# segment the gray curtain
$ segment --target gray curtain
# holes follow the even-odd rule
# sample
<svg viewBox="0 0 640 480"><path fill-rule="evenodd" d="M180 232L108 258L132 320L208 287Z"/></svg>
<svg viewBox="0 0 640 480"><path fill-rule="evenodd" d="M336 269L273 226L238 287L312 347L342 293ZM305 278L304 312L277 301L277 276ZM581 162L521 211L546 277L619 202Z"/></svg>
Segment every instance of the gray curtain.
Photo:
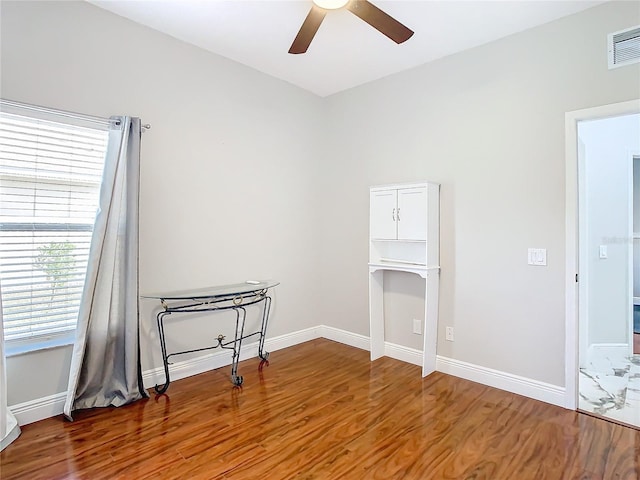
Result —
<svg viewBox="0 0 640 480"><path fill-rule="evenodd" d="M15 417L8 408L7 401L6 369L4 349L4 342L3 319L1 293L0 296L0 452L20 435L20 429Z"/></svg>
<svg viewBox="0 0 640 480"><path fill-rule="evenodd" d="M90 249L88 267L79 315L64 413L72 421L72 412L77 409L110 406L120 406L148 396L143 387L140 360L139 330L138 243L138 215L141 123L139 118L123 117L112 117L99 206Z"/></svg>

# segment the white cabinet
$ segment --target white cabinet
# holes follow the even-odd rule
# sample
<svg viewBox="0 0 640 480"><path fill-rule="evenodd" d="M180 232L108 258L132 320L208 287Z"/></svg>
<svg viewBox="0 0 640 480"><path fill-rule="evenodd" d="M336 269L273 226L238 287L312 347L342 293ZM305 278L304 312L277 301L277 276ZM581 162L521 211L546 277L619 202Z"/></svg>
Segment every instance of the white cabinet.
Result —
<svg viewBox="0 0 640 480"><path fill-rule="evenodd" d="M374 360L385 355L387 350L384 335L384 272L392 270L413 273L425 279L425 315L423 333L423 351L422 372L424 376L435 370L437 325L438 316L439 262L439 185L434 183L426 183L386 185L370 188L369 294L370 306L370 325L371 359Z"/></svg>
<svg viewBox="0 0 640 480"><path fill-rule="evenodd" d="M438 237L439 185L428 183L423 184L391 185L370 188L370 264L391 264L420 266L437 265L439 254Z"/></svg>
<svg viewBox="0 0 640 480"><path fill-rule="evenodd" d="M372 190L370 194L370 236L374 239L397 239L397 222L396 218L397 198L397 190Z"/></svg>
<svg viewBox="0 0 640 480"><path fill-rule="evenodd" d="M419 240L426 241L427 199L427 191L426 187L393 188L381 187L372 189L370 195L370 234L372 239L389 240Z"/></svg>
<svg viewBox="0 0 640 480"><path fill-rule="evenodd" d="M408 188L398 189L397 193L398 197L398 208L396 215L398 228L397 237L398 240L419 240L426 241L427 227L427 202L426 187L419 187L417 188Z"/></svg>

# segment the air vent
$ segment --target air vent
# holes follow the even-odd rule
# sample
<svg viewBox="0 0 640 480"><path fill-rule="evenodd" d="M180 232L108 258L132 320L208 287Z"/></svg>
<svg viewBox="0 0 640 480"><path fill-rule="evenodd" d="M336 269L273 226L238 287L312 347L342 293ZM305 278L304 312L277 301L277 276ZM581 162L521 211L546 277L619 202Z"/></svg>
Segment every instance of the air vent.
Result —
<svg viewBox="0 0 640 480"><path fill-rule="evenodd" d="M608 35L608 47L609 69L640 62L640 26L613 33Z"/></svg>

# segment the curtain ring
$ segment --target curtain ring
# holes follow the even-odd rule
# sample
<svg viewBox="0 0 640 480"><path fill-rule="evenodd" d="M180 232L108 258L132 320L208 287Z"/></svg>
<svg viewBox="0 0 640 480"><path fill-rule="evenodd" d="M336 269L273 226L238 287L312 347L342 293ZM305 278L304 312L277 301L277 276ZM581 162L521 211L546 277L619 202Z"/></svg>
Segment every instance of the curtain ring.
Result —
<svg viewBox="0 0 640 480"><path fill-rule="evenodd" d="M236 296L235 298L234 296L233 303L235 305L240 305L242 302L242 297L240 296Z"/></svg>

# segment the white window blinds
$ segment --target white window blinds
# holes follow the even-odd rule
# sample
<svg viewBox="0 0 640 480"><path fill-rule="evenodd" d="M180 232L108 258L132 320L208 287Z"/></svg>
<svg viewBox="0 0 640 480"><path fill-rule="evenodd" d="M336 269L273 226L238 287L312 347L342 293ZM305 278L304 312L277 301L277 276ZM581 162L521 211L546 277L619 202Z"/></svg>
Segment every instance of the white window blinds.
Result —
<svg viewBox="0 0 640 480"><path fill-rule="evenodd" d="M0 281L2 292L5 340L40 339L75 329L84 281L91 238L97 208L108 135L107 124L94 127L81 126L64 116L57 119L48 112L46 119L35 118L30 111L25 115L1 111L0 116Z"/></svg>

